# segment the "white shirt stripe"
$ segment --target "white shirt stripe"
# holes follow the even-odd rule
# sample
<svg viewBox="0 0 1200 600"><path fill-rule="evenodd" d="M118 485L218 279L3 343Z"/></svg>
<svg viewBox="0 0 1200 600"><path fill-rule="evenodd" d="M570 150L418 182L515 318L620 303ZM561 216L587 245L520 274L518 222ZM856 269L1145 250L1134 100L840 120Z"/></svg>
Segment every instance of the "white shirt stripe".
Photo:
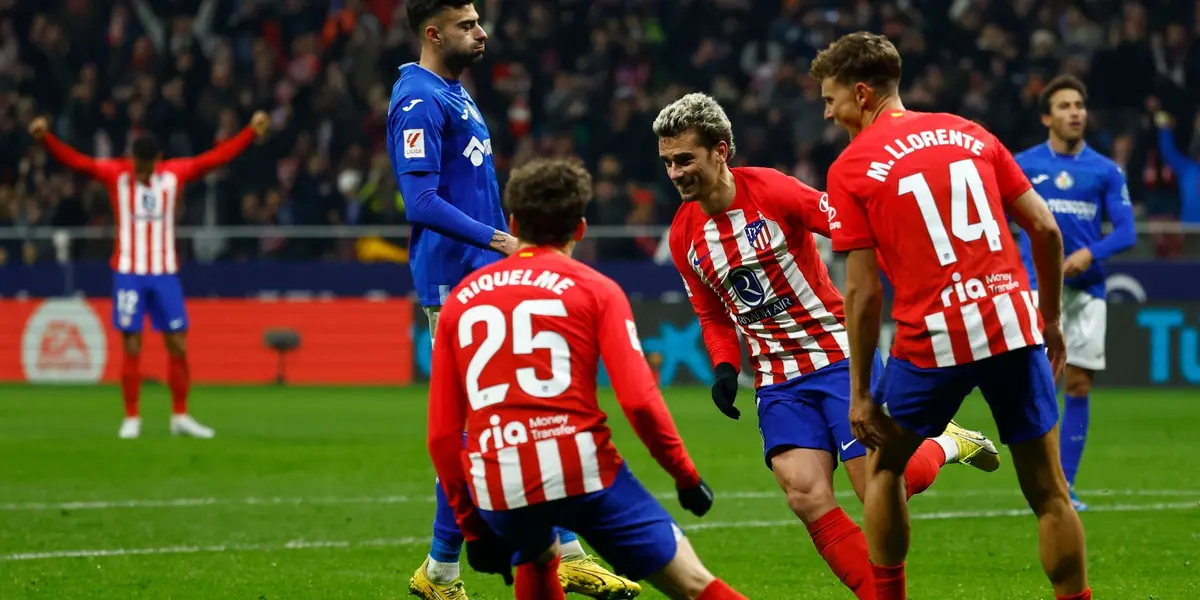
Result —
<svg viewBox="0 0 1200 600"><path fill-rule="evenodd" d="M514 446L509 446L496 451L496 460L500 469L500 477L506 505L508 510L524 507L528 504L525 494L525 487L518 447Z"/></svg>
<svg viewBox="0 0 1200 600"><path fill-rule="evenodd" d="M801 305L810 316L819 322L824 330L832 335L842 352L848 356L850 352L848 338L843 324L825 306L796 264L795 260L786 243L786 239L781 228L775 222L764 219L771 236L775 257L791 288L796 293ZM818 364L817 369L828 364L827 356L821 351L825 364ZM820 345L813 344L816 349L820 351ZM814 363L818 362L814 356Z"/></svg>
<svg viewBox="0 0 1200 600"><path fill-rule="evenodd" d="M926 315L925 319L937 366L942 367L954 366L956 363L945 316L943 312Z"/></svg>
<svg viewBox="0 0 1200 600"><path fill-rule="evenodd" d="M133 267L132 252L133 238L132 185L132 175L127 173L119 176L117 186L118 195L117 199L118 237L118 259L117 272L122 273L130 273Z"/></svg>
<svg viewBox="0 0 1200 600"><path fill-rule="evenodd" d="M150 186L142 193L149 193L153 199L153 205L152 210L157 212L157 216L153 213L147 215L150 232L150 274L159 275L163 273L164 243L163 208L165 204L165 191L161 176L153 175L150 181Z"/></svg>
<svg viewBox="0 0 1200 600"><path fill-rule="evenodd" d="M995 296L992 300L995 306L995 312L1000 321L1006 344L1008 350L1015 350L1026 346L1025 338L1011 295L1006 293L1001 295Z"/></svg>
<svg viewBox="0 0 1200 600"><path fill-rule="evenodd" d="M989 344L989 337L980 311L977 303L972 303L961 306L961 311L973 358L977 361L988 358L992 355Z"/></svg>
<svg viewBox="0 0 1200 600"><path fill-rule="evenodd" d="M489 511L493 510L493 505L491 501L487 482L485 465L480 452L473 452L468 455L471 466L470 471L476 498L476 504L478 508Z"/></svg>
<svg viewBox="0 0 1200 600"><path fill-rule="evenodd" d="M535 443L544 492L546 501L561 499L566 497L566 491L563 465L559 450L559 438L552 438L539 441Z"/></svg>
<svg viewBox="0 0 1200 600"><path fill-rule="evenodd" d="M595 492L604 488L601 477L596 446L594 436L591 432L585 431L576 434L574 438L580 458L585 493Z"/></svg>
<svg viewBox="0 0 1200 600"><path fill-rule="evenodd" d="M1028 315L1030 320L1030 327L1035 344L1040 345L1044 343L1043 336L1038 325L1038 310L1031 298L1030 292L1022 289L1021 293L1028 311Z"/></svg>

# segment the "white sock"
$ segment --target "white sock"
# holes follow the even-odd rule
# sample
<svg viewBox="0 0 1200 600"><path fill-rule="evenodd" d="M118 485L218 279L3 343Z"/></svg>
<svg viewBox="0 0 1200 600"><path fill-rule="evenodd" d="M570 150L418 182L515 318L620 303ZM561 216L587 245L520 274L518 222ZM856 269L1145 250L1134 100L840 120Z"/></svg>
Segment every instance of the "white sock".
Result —
<svg viewBox="0 0 1200 600"><path fill-rule="evenodd" d="M587 555L586 554L582 546L578 540L573 540L573 541L561 544L560 545L560 557L565 558L581 558Z"/></svg>
<svg viewBox="0 0 1200 600"><path fill-rule="evenodd" d="M458 562L448 563L438 561L430 557L426 569L426 575L433 583L445 585L460 577L460 566Z"/></svg>
<svg viewBox="0 0 1200 600"><path fill-rule="evenodd" d="M959 451L957 442L949 435L944 434L932 439L941 446L945 453L946 457L945 464L950 464L956 462L959 458Z"/></svg>

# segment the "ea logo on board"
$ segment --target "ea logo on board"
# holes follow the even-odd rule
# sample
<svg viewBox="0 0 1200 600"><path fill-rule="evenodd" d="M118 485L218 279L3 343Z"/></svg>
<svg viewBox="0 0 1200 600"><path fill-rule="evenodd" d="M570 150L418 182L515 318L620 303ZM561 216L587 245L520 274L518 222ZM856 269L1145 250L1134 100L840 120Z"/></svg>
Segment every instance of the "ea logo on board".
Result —
<svg viewBox="0 0 1200 600"><path fill-rule="evenodd" d="M737 267L731 271L728 278L733 291L744 304L752 308L760 306L766 301L767 295L755 270L745 267Z"/></svg>
<svg viewBox="0 0 1200 600"><path fill-rule="evenodd" d="M100 381L105 369L107 357L107 340L102 324L90 305L80 299L52 299L43 302L27 321L22 340L22 363L26 380L30 382L55 383L92 383Z"/></svg>

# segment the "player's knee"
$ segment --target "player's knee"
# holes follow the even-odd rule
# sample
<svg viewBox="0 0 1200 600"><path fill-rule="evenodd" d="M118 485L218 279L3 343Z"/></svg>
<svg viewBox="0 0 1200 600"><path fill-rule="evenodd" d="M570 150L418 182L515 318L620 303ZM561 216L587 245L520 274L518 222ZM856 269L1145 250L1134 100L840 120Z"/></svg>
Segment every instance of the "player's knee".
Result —
<svg viewBox="0 0 1200 600"><path fill-rule="evenodd" d="M695 600L715 580L715 576L704 567L687 538L679 538L675 557L667 566L652 575L648 579L653 585L673 600Z"/></svg>
<svg viewBox="0 0 1200 600"><path fill-rule="evenodd" d="M142 347L142 337L140 333L127 333L123 335L123 349L125 354L131 356L136 356L140 355Z"/></svg>
<svg viewBox="0 0 1200 600"><path fill-rule="evenodd" d="M788 485L785 489L788 504L792 511L806 524L813 522L837 506L831 487L824 485L806 485L801 482L796 485Z"/></svg>
<svg viewBox="0 0 1200 600"><path fill-rule="evenodd" d="M181 334L171 334L166 336L165 337L165 343L168 354L174 357L182 357L186 355L186 337Z"/></svg>
<svg viewBox="0 0 1200 600"><path fill-rule="evenodd" d="M1068 395L1078 397L1082 397L1086 396L1090 393L1092 382L1092 373L1091 371L1068 365L1065 370L1064 377L1064 392Z"/></svg>

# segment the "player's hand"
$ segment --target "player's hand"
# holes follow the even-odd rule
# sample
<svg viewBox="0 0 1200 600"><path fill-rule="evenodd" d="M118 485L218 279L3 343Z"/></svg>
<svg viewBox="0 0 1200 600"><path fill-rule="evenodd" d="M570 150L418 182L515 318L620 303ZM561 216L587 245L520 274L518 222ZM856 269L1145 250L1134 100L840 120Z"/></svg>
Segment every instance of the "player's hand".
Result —
<svg viewBox="0 0 1200 600"><path fill-rule="evenodd" d="M261 137L265 136L268 131L270 124L270 119L268 114L264 111L259 110L254 113L249 124L256 134L256 136Z"/></svg>
<svg viewBox="0 0 1200 600"><path fill-rule="evenodd" d="M678 497L681 507L699 517L704 516L711 508L714 502L714 495L708 484L701 479L698 484L686 489L677 489Z"/></svg>
<svg viewBox="0 0 1200 600"><path fill-rule="evenodd" d="M1064 262L1063 267L1064 276L1069 277L1074 277L1086 271L1091 266L1093 259L1092 252L1087 248L1082 248L1068 256Z"/></svg>
<svg viewBox="0 0 1200 600"><path fill-rule="evenodd" d="M41 141L48 130L48 121L46 117L36 117L30 122L28 130L31 136L37 141Z"/></svg>
<svg viewBox="0 0 1200 600"><path fill-rule="evenodd" d="M868 393L853 393L850 405L849 418L852 434L865 448L876 449L883 443L883 432L882 423L885 416Z"/></svg>
<svg viewBox="0 0 1200 600"><path fill-rule="evenodd" d="M1046 321L1044 327L1043 335L1047 356L1051 365L1053 374L1055 381L1058 380L1065 367L1067 354L1065 344L1065 339L1061 324L1057 321Z"/></svg>
<svg viewBox="0 0 1200 600"><path fill-rule="evenodd" d="M1174 119L1169 113L1160 110L1155 112L1154 117L1155 124L1159 129L1172 127Z"/></svg>
<svg viewBox="0 0 1200 600"><path fill-rule="evenodd" d="M506 585L513 586L512 559L516 549L488 528L485 534L476 539L465 542L468 563L472 569L480 573L501 575Z"/></svg>
<svg viewBox="0 0 1200 600"><path fill-rule="evenodd" d="M509 256L516 252L518 242L517 238L503 231L495 230L489 247L505 256Z"/></svg>
<svg viewBox="0 0 1200 600"><path fill-rule="evenodd" d="M712 398L714 403L721 412L730 418L736 420L740 418L740 412L734 405L738 388L738 378L739 370L730 363L721 363L715 367L715 379L712 389Z"/></svg>

